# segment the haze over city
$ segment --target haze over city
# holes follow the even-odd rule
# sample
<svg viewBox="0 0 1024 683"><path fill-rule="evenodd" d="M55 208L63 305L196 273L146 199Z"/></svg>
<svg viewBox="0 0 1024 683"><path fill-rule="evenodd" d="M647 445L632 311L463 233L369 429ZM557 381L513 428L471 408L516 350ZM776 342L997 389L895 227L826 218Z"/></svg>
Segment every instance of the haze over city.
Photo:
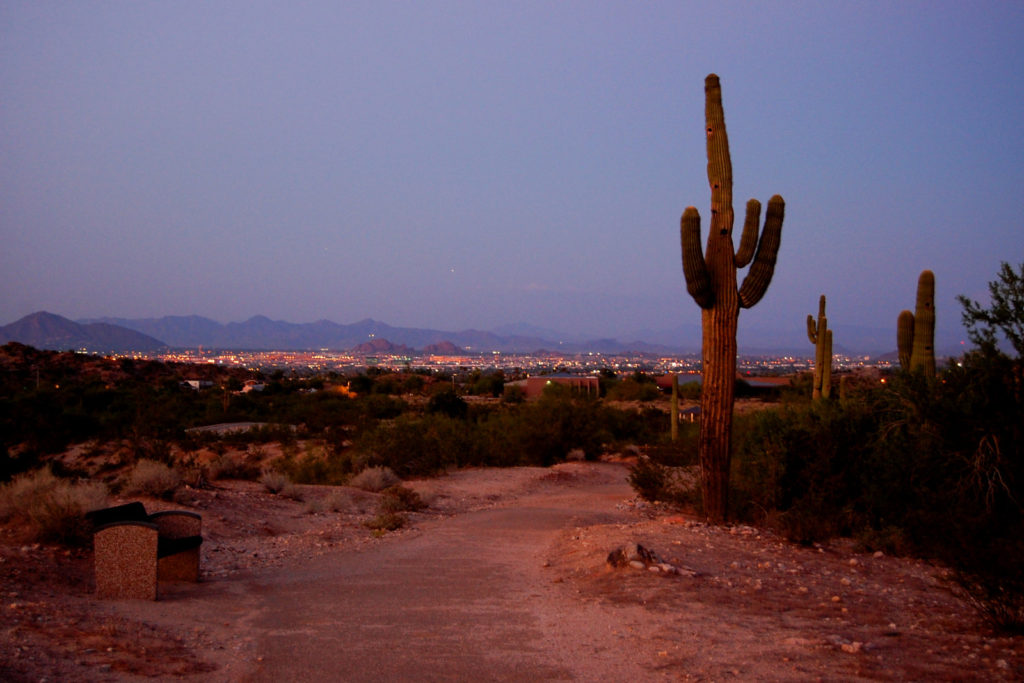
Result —
<svg viewBox="0 0 1024 683"><path fill-rule="evenodd" d="M492 329L515 321L586 336L631 337L642 331L699 326L700 310L686 294L680 263L679 216L688 204L699 208L705 238L710 214L704 136L704 76L721 75L739 214L746 199L784 195L787 207L778 264L764 300L740 316L740 337L760 329L801 329L824 292L831 324L894 329L899 310L914 307L917 276L926 267L936 273L937 338L962 337L957 293L984 300L1000 262L1024 259L1019 205L1024 179L1024 4L1007 2L539 3L263 3L66 4L43 1L0 5L0 326L40 309L71 318L201 315L227 323L259 314L296 323L324 319L345 323L369 317L408 327Z"/></svg>

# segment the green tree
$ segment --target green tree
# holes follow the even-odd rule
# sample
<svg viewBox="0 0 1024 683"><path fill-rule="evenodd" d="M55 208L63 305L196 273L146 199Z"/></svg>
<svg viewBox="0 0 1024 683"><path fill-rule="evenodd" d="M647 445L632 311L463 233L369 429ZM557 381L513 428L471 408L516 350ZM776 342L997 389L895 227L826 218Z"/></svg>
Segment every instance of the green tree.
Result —
<svg viewBox="0 0 1024 683"><path fill-rule="evenodd" d="M1018 361L1024 357L1024 262L1019 266L1017 273L1009 263L1002 262L997 278L989 283L990 307L985 309L980 303L959 294L957 298L963 307L962 318L970 339L983 351L994 351L998 346L999 333L1011 344L1016 353Z"/></svg>

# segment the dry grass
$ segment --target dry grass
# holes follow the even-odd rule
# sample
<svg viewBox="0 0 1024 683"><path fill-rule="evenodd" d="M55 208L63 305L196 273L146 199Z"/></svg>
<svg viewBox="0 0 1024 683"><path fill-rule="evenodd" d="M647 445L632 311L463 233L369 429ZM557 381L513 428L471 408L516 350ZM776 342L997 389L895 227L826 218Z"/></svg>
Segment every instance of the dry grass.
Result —
<svg viewBox="0 0 1024 683"><path fill-rule="evenodd" d="M372 492L378 492L401 483L399 478L389 467L368 467L357 474L350 480L349 485L364 490Z"/></svg>
<svg viewBox="0 0 1024 683"><path fill-rule="evenodd" d="M0 520L18 520L22 522L29 540L78 544L87 540L89 528L83 516L86 512L107 506L108 494L106 486L98 482L75 482L58 478L47 468L21 475L0 488Z"/></svg>
<svg viewBox="0 0 1024 683"><path fill-rule="evenodd" d="M165 464L151 460L140 460L129 474L125 486L124 492L128 494L153 496L157 498L170 499L182 483L181 474Z"/></svg>

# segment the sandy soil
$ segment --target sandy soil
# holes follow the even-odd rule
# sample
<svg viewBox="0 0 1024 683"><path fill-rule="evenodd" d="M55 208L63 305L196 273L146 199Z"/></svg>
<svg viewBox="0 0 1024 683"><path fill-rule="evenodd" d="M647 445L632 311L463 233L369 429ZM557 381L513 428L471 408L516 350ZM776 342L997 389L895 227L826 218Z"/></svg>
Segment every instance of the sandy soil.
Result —
<svg viewBox="0 0 1024 683"><path fill-rule="evenodd" d="M292 574L316 577L335 562L388 557L414 546L444 552L446 544L465 544L482 525L507 524L528 507L545 530L518 544L486 545L495 562L523 565L515 586L535 603L505 607L525 613L533 628L563 652L588 653L533 672L532 678L603 680L614 662L648 680L1024 680L1024 638L993 635L955 593L943 569L920 561L854 552L847 542L809 548L792 545L766 531L743 526L713 527L674 512L637 501L625 483L626 467L607 463L568 463L549 469L469 470L434 479L408 482L431 506L411 516L408 527L376 539L362 523L376 513L377 495L345 487L301 487L302 501L273 496L253 482L218 482L215 489L187 489L176 503L147 501L147 507L192 509L204 519L203 582L164 586L158 603L95 600L90 551L22 544L15 528L0 529L0 680L135 680L140 679L271 680L273 653L265 620ZM682 571L670 576L630 568L612 569L605 560L610 552L627 543L639 543ZM338 512L313 512L329 499ZM412 571L410 582L428 579ZM537 662L547 661L540 645Z"/></svg>

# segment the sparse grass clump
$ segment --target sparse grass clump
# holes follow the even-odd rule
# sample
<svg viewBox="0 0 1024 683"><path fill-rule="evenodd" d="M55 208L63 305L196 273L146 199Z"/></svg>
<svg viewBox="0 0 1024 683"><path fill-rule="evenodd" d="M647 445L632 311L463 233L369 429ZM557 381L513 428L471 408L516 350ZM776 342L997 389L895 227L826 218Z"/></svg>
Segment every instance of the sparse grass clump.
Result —
<svg viewBox="0 0 1024 683"><path fill-rule="evenodd" d="M305 512L308 514L315 514L325 512L341 512L347 510L350 506L351 502L349 497L340 491L331 491L324 497L313 498L307 501Z"/></svg>
<svg viewBox="0 0 1024 683"><path fill-rule="evenodd" d="M30 540L71 544L81 544L88 540L89 526L83 517L86 512L107 506L108 493L105 485L98 482L75 482L57 477L48 469L41 469L34 472L21 475L0 488L0 520L16 519L23 521Z"/></svg>
<svg viewBox="0 0 1024 683"><path fill-rule="evenodd" d="M400 483L400 479L389 467L383 466L368 467L357 474L349 481L349 485L364 490L372 492L379 492L396 485Z"/></svg>
<svg viewBox="0 0 1024 683"><path fill-rule="evenodd" d="M263 473L260 479L261 483L268 492L295 500L302 500L302 495L300 490L291 480L287 474L272 470L268 470Z"/></svg>
<svg viewBox="0 0 1024 683"><path fill-rule="evenodd" d="M182 478L181 474L167 465L153 460L140 460L134 467L128 476L125 486L124 492L128 494L152 496L156 498L171 499L176 491L182 484Z"/></svg>
<svg viewBox="0 0 1024 683"><path fill-rule="evenodd" d="M271 470L263 472L260 478L260 482L267 491L274 494L278 494L287 486L291 483L288 477L283 473Z"/></svg>

